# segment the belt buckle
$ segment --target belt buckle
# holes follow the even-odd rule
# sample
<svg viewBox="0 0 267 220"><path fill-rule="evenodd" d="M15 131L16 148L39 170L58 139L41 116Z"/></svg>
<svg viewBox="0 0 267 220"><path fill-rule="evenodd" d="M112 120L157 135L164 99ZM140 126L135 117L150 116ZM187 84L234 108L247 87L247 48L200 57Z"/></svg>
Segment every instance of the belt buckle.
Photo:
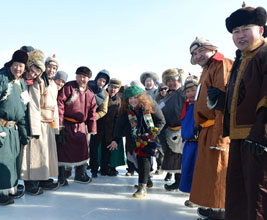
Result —
<svg viewBox="0 0 267 220"><path fill-rule="evenodd" d="M13 128L15 124L16 123L12 121L8 121L6 125L7 128Z"/></svg>

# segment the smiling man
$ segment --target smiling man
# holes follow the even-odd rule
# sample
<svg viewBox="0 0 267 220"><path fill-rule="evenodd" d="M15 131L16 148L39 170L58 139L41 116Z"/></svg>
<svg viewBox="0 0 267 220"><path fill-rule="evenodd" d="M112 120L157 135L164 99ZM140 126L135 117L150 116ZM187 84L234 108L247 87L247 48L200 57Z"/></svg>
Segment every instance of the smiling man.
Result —
<svg viewBox="0 0 267 220"><path fill-rule="evenodd" d="M267 44L265 38L267 34L266 20L267 20L266 10L261 7L255 8L248 7L235 10L226 20L226 28L232 35L233 41L237 48L235 63L234 63L227 89L226 100L224 130L225 135L230 135L231 141L229 156L229 165L227 173L226 194L226 214L225 219L230 220L260 220L267 219L267 132L266 128L267 124Z"/></svg>
<svg viewBox="0 0 267 220"><path fill-rule="evenodd" d="M232 61L226 58L222 54L217 51L217 47L209 41L203 38L199 38L192 42L190 47L191 59L191 63L200 65L203 69L199 82L197 93L195 99L194 114L195 124L194 133L195 139L198 139L198 153L196 161L190 197L190 201L200 206L198 209L198 214L202 217L210 219L224 219L225 197L225 185L228 160L229 144L229 137L224 138L222 137L223 119L223 112L209 108L207 104L207 90L211 87L217 87L224 91L232 65Z"/></svg>

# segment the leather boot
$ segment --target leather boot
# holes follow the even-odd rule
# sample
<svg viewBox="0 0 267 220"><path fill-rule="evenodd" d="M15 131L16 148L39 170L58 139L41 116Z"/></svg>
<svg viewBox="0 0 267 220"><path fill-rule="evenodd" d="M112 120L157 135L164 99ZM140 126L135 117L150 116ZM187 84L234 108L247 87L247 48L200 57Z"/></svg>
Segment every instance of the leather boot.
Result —
<svg viewBox="0 0 267 220"><path fill-rule="evenodd" d="M140 185L139 186L137 190L133 195L133 197L138 198L142 198L146 196L147 194L146 186Z"/></svg>
<svg viewBox="0 0 267 220"><path fill-rule="evenodd" d="M181 174L177 173L175 175L175 182L173 184L169 185L165 184L164 187L167 191L171 191L178 190L179 187Z"/></svg>
<svg viewBox="0 0 267 220"><path fill-rule="evenodd" d="M75 167L75 176L74 181L80 183L86 184L91 182L92 180L87 174L86 169L87 165L85 164L86 165L82 165Z"/></svg>
<svg viewBox="0 0 267 220"><path fill-rule="evenodd" d="M63 166L59 166L58 169L59 174L58 177L58 181L61 187L62 186L67 186L68 184L68 182L65 175L66 175L65 171L65 167Z"/></svg>

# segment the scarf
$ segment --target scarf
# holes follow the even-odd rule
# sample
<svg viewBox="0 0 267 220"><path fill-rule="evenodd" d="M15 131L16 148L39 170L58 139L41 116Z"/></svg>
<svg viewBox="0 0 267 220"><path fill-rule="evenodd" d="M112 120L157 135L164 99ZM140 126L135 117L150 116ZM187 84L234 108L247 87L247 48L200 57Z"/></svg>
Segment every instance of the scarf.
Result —
<svg viewBox="0 0 267 220"><path fill-rule="evenodd" d="M159 134L158 130L159 129L155 127L154 124L151 114L146 110L142 109L142 116L146 125L147 129L147 132L145 133L141 132L142 125L142 121L141 119L140 126L138 126L138 120L136 114L131 106L129 106L127 113L128 113L128 117L131 127L132 134L133 136L137 147L141 147L142 148L148 145L148 142L152 140L154 138Z"/></svg>

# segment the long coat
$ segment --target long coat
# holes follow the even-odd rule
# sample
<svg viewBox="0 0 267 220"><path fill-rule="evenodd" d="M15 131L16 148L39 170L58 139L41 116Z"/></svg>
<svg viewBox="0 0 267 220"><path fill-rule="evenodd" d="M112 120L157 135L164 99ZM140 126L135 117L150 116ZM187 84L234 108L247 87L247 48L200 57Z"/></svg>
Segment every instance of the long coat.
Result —
<svg viewBox="0 0 267 220"><path fill-rule="evenodd" d="M181 126L181 116L183 107L186 100L186 99L183 95L183 90L184 89L180 88L175 91L168 91L168 94L162 100L160 105L162 106L164 102L164 108L163 106L162 111L166 120L166 125L159 136L160 140L160 142L164 151L164 158L163 160L162 169L171 173L176 173L180 172L181 168L182 157L181 153L176 153L172 151L167 142L167 138L166 136L168 128L169 127L174 128L172 127L177 127Z"/></svg>
<svg viewBox="0 0 267 220"><path fill-rule="evenodd" d="M29 86L29 91L30 99L29 108L30 130L32 136L39 136L39 138L32 138L29 144L24 147L22 153L21 179L26 180L46 180L50 177L54 177L58 176L58 168L57 151L55 138L55 134L58 134L59 127L59 123L57 103L57 95L58 91L55 83L53 80L49 82L49 86L46 87L44 82L41 77L36 79L33 85Z"/></svg>
<svg viewBox="0 0 267 220"><path fill-rule="evenodd" d="M226 171L227 173L229 145L230 141L229 137L222 138L223 122L223 114L220 110L209 109L207 106L207 89L211 86L218 88L223 91L224 91L232 65L232 61L226 58L221 54L217 52L210 60L207 68L204 68L200 78L199 84L200 91L196 96L197 100L194 106L194 111L195 127L209 120L214 120L214 125L203 127L200 133L198 144L198 152L191 189L190 200L194 203L202 206L214 208L225 208ZM221 150L213 149L217 148Z"/></svg>
<svg viewBox="0 0 267 220"><path fill-rule="evenodd" d="M21 92L27 91L27 85L23 79L15 81L13 76L9 69L6 68L0 71L0 118L9 121L17 121L17 126L11 128L0 126L0 190L0 194L6 194L15 192L18 181L18 176L20 156L20 146L19 137L27 138L26 117L26 105L22 101L21 96Z"/></svg>
<svg viewBox="0 0 267 220"><path fill-rule="evenodd" d="M64 126L65 131L69 134L66 137L66 144L57 144L58 157L59 165L66 166L78 166L86 163L89 158L88 145L88 140L87 133L97 133L96 118L96 102L95 97L93 92L88 88L84 91L80 90L76 81L69 81L59 92L58 97L59 119L60 126ZM65 119L70 117L72 121Z"/></svg>

